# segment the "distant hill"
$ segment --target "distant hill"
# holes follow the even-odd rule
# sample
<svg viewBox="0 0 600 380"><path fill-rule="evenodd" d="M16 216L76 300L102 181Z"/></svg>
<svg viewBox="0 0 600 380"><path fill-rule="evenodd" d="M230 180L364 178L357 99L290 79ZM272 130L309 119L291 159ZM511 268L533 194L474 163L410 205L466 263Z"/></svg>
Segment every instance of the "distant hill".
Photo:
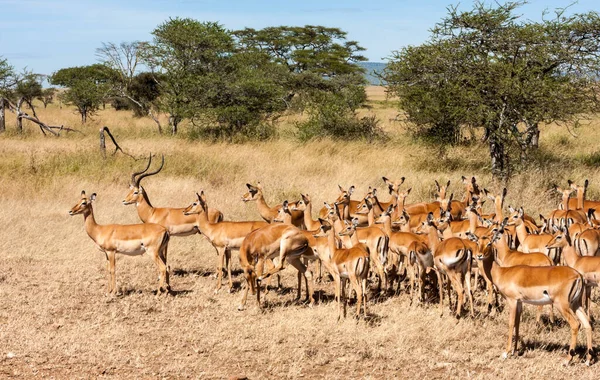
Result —
<svg viewBox="0 0 600 380"><path fill-rule="evenodd" d="M365 76L369 84L374 85L378 85L385 84L380 81L380 79L375 76L374 73L379 73L385 68L387 64L383 62L359 62L358 65L365 68L366 72Z"/></svg>

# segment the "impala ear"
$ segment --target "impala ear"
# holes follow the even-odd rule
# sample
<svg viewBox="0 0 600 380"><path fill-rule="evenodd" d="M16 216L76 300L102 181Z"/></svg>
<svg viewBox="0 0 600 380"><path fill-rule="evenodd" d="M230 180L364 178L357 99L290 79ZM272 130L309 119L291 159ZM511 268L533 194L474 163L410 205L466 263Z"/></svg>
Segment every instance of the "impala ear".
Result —
<svg viewBox="0 0 600 380"><path fill-rule="evenodd" d="M386 185L387 183L388 185L389 179L384 176L383 175L382 179Z"/></svg>
<svg viewBox="0 0 600 380"><path fill-rule="evenodd" d="M584 183L584 188L588 189L587 188L589 183L589 181L587 178Z"/></svg>
<svg viewBox="0 0 600 380"><path fill-rule="evenodd" d="M440 186L437 180L434 180L438 193L441 189Z"/></svg>
<svg viewBox="0 0 600 380"><path fill-rule="evenodd" d="M349 193L350 197L353 193L355 189L355 186L354 185L350 186L350 187L348 191L348 195Z"/></svg>
<svg viewBox="0 0 600 380"><path fill-rule="evenodd" d="M288 209L289 202L288 201L288 200L284 200L283 204L282 202L282 207L284 210L285 211L289 210Z"/></svg>
<svg viewBox="0 0 600 380"><path fill-rule="evenodd" d="M263 188L262 184L259 182L257 182L256 188L260 190L264 189Z"/></svg>
<svg viewBox="0 0 600 380"><path fill-rule="evenodd" d="M427 221L429 224L433 224L434 218L433 213L431 212L429 212L427 216Z"/></svg>
<svg viewBox="0 0 600 380"><path fill-rule="evenodd" d="M374 188L372 190L372 196L375 197L377 196L377 190L378 189Z"/></svg>
<svg viewBox="0 0 600 380"><path fill-rule="evenodd" d="M325 207L329 210L332 208L327 202L324 202Z"/></svg>
<svg viewBox="0 0 600 380"><path fill-rule="evenodd" d="M567 180L568 186L572 187L574 184L574 182L569 179Z"/></svg>
<svg viewBox="0 0 600 380"><path fill-rule="evenodd" d="M523 207L521 207L520 206L519 211L518 213L519 217L523 217L524 213Z"/></svg>
<svg viewBox="0 0 600 380"><path fill-rule="evenodd" d="M505 198L507 194L507 189L506 186L503 190L502 194L502 198Z"/></svg>
<svg viewBox="0 0 600 380"><path fill-rule="evenodd" d="M84 197L86 196L86 194L85 190L82 190L81 192L81 196Z"/></svg>
<svg viewBox="0 0 600 380"><path fill-rule="evenodd" d="M476 178L473 176L471 179L471 183L474 184L476 183Z"/></svg>
<svg viewBox="0 0 600 380"><path fill-rule="evenodd" d="M352 225L355 227L357 227L359 222L358 220L359 219L355 217L355 218L352 219Z"/></svg>
<svg viewBox="0 0 600 380"><path fill-rule="evenodd" d="M407 188L406 195L409 195L412 189L412 187L408 189Z"/></svg>
<svg viewBox="0 0 600 380"><path fill-rule="evenodd" d="M461 176L461 178L462 182L466 184L467 182L467 178L465 176Z"/></svg>
<svg viewBox="0 0 600 380"><path fill-rule="evenodd" d="M448 180L446 186L448 189L450 186L451 182L452 181Z"/></svg>
<svg viewBox="0 0 600 380"><path fill-rule="evenodd" d="M448 201L448 208L450 208L450 205L452 201L453 197L453 193L452 193L449 198Z"/></svg>
<svg viewBox="0 0 600 380"><path fill-rule="evenodd" d="M344 192L344 190L341 186L341 185L338 184L338 187L340 192Z"/></svg>
<svg viewBox="0 0 600 380"><path fill-rule="evenodd" d="M90 202L94 202L96 199L96 193L94 193L90 196L89 200L90 198Z"/></svg>
<svg viewBox="0 0 600 380"><path fill-rule="evenodd" d="M516 211L510 204L508 207L509 212L510 212L512 213Z"/></svg>
<svg viewBox="0 0 600 380"><path fill-rule="evenodd" d="M503 230L505 228L508 223L508 217L505 217L502 222L500 226Z"/></svg>

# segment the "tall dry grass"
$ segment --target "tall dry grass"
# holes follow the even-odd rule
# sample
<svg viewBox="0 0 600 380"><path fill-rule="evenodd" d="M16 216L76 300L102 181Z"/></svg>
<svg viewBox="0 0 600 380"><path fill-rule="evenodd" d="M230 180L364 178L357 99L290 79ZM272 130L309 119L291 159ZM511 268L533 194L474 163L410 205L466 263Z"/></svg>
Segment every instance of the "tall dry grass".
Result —
<svg viewBox="0 0 600 380"><path fill-rule="evenodd" d="M292 270L284 270L284 292L269 294L267 311L260 313L252 301L245 312L235 310L240 292L213 294L216 253L202 237L173 238L168 251L175 295L167 298L153 296L157 275L149 258L117 258L117 285L124 294L119 297L105 297L106 279L105 259L84 232L82 218L66 215L83 190L99 193L95 211L99 223L138 223L134 206L122 206L131 171L143 167L145 161L135 161L119 153L103 160L98 149L98 128L108 125L125 151L140 157L152 152L166 155L164 172L143 182L151 200L156 206L185 206L194 199L194 191L204 190L211 206L221 209L229 220L260 219L255 205L240 201L247 182L262 181L269 203L298 198L301 192L310 194L316 206L337 196L337 185L355 185L360 196L370 186L382 188L381 176L407 178L406 185L413 188L409 201L430 200L434 180L451 180L455 195L461 194L460 175L475 175L486 188L496 192L504 185L492 181L485 147L476 145L440 149L422 144L408 135L404 124L395 120L394 102L379 97L360 113L376 113L391 139L386 143L318 141L302 144L289 137L267 142L240 145L208 144L180 137L158 136L152 120L133 118L128 112L102 111L87 125L81 127L74 111L54 105L38 111L44 121L80 128L86 135L68 134L57 138L43 137L35 127L26 123L24 136L11 131L0 137L0 294L0 377L215 378L244 375L250 378L347 377L378 378L424 376L431 378L597 378L597 366L561 366L570 329L564 324L535 328L532 308L526 307L521 330L526 349L520 357L503 361L499 359L506 340L507 314L456 321L447 310L441 319L436 305L410 306L406 295L371 302L369 321L336 323L331 283L316 286L322 301L312 309L293 303L295 276ZM547 191L555 183L591 181L590 197L600 198L598 138L598 118L578 129L578 139L557 125L543 127L540 151L532 168L515 176L508 185L507 205L523 205L532 215L549 211L558 202L558 195ZM478 311L484 311L482 291L476 294ZM381 97L381 89L371 89L371 93ZM240 275L235 280L239 290Z"/></svg>

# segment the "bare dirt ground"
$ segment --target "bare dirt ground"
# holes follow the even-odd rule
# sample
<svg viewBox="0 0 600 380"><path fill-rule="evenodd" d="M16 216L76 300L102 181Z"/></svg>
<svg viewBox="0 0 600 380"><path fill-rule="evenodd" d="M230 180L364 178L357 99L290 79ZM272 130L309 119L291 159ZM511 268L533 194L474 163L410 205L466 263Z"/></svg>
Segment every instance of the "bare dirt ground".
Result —
<svg viewBox="0 0 600 380"><path fill-rule="evenodd" d="M107 282L106 259L84 232L82 216L69 217L68 212L78 199L81 190L99 193L95 211L99 223L138 223L135 207L122 205L130 170L141 165L121 156L98 163L97 130L91 127L88 137L60 139L6 136L0 138L0 314L0 378L105 378L209 378L372 378L492 378L597 379L600 363L587 368L582 362L563 366L570 330L562 319L555 325L535 326L533 306L526 306L521 327L522 349L518 357L500 360L507 336L507 311L491 317L484 316L484 291L475 292L477 317L456 320L446 308L442 317L434 300L420 306L410 305L407 294L370 301L368 319L357 321L350 317L338 323L331 282L317 285L318 303L312 308L295 301L295 273L291 267L283 271L283 291L268 294L266 311L261 312L251 297L246 311L237 311L241 289L238 259L234 252L235 291L214 294L216 253L200 235L172 239L169 248L172 296L156 296L157 274L150 257L117 257L117 283L121 296L105 296ZM337 184L356 184L358 193L365 193L368 185L381 187L382 174L394 179L405 175L415 201L429 199L433 179L458 181L461 175L475 174L482 183L497 189L480 165L487 157L472 147L449 149L443 167L430 161L436 153L400 139L382 147L363 143L316 142L303 146L287 141L241 145L203 144L180 139L120 138L121 146L138 155L150 150L168 155L164 172L144 183L154 205L184 207L193 200L194 191L205 189L211 205L222 210L228 220L260 219L254 205L240 202L247 182L262 181L270 204L308 191L317 205L336 196ZM510 183L508 204L524 204L530 209L546 213L556 202L557 196L539 193L540 182L574 179L577 183L591 174L591 195L598 195L597 171L580 171L574 158L563 161L572 164L564 173L545 169L523 174ZM588 138L575 141L554 137L558 132L546 131L543 144L561 143L589 153L596 149ZM578 335L581 356L585 334ZM118 137L128 130L113 128ZM594 331L594 343L597 348L600 336ZM600 310L594 303L593 312L598 317ZM458 182L451 185L459 192ZM86 160L87 151L94 159Z"/></svg>

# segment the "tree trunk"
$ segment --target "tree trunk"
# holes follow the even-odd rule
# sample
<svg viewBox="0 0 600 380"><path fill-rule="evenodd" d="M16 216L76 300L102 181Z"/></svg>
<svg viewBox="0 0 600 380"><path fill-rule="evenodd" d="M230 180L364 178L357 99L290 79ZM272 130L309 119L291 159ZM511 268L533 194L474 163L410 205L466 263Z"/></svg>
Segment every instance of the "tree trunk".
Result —
<svg viewBox="0 0 600 380"><path fill-rule="evenodd" d="M178 125L180 121L180 118L176 115L171 114L169 118L169 122L172 128L172 134L175 135L177 134L178 129Z"/></svg>
<svg viewBox="0 0 600 380"><path fill-rule="evenodd" d="M86 111L82 111L80 112L81 116L81 120L82 124L85 124L87 120L87 113Z"/></svg>
<svg viewBox="0 0 600 380"><path fill-rule="evenodd" d="M23 131L23 122L22 120L20 110L17 115L16 124L18 133L22 133Z"/></svg>
<svg viewBox="0 0 600 380"><path fill-rule="evenodd" d="M503 179L508 177L508 158L506 154L504 145L493 135L489 139L489 145L490 155L492 163L491 165L492 175L497 178Z"/></svg>
<svg viewBox="0 0 600 380"><path fill-rule="evenodd" d="M0 133L5 132L5 103L4 98L0 97Z"/></svg>

